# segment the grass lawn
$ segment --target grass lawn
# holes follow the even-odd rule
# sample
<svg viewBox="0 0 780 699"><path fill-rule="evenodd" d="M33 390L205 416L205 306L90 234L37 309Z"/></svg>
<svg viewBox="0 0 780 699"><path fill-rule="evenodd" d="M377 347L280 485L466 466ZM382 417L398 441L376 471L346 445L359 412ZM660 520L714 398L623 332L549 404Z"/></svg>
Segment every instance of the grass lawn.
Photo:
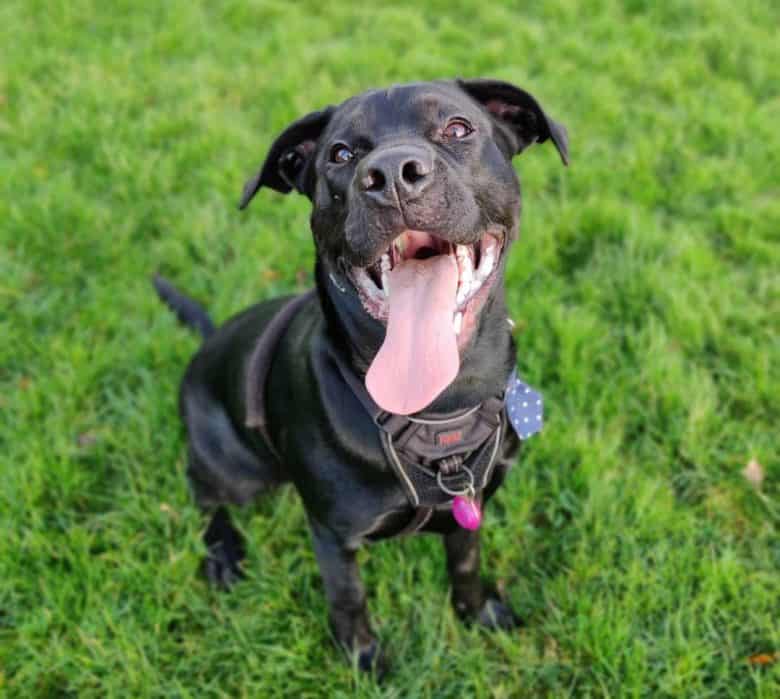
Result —
<svg viewBox="0 0 780 699"><path fill-rule="evenodd" d="M0 697L38 697L779 697L780 663L750 656L780 652L780 457L777 435L780 407L780 7L777 2L543 1L511 4L457 0L384 4L268 1L192 2L3 0L0 14ZM290 489L236 515L249 543L248 579L227 595L214 593L198 575L202 523L184 480L184 437L176 412L177 382L197 342L155 299L148 278L157 269L203 300L220 321L255 300L309 287L313 260L306 199L263 191L244 215L235 209L244 180L262 160L272 138L295 117L374 85L454 75L497 77L525 86L570 130L572 167L564 170L552 145L531 149L516 160L526 194L522 234L509 262L508 296L517 327L520 373L545 392L549 422L528 446L486 517L484 566L527 622L519 632L493 635L459 625L450 609L442 546L431 537L381 543L361 555L372 612L395 669L381 687L349 667L331 644L323 594L301 506ZM764 468L758 488L741 473L752 458Z"/></svg>

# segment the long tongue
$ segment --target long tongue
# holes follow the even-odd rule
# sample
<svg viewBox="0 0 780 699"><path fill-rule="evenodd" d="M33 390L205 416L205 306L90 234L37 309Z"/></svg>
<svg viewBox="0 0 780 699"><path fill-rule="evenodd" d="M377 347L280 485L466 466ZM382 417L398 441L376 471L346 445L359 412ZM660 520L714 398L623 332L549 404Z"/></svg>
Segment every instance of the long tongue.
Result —
<svg viewBox="0 0 780 699"><path fill-rule="evenodd" d="M398 264L389 274L389 315L385 340L366 373L366 388L374 400L382 409L395 414L412 414L428 406L455 378L459 369L459 356L453 324L458 276L458 268L452 255L437 255L424 260L408 259Z"/></svg>

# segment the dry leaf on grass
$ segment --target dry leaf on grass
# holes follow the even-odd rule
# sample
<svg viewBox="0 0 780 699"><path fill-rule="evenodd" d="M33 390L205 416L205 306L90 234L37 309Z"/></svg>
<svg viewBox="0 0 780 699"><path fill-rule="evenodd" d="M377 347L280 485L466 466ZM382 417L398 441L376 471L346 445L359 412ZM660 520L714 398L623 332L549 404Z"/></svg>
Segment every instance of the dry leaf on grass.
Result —
<svg viewBox="0 0 780 699"><path fill-rule="evenodd" d="M752 655L747 658L748 663L754 666L763 666L768 665L780 660L780 652L776 652L772 653L759 653Z"/></svg>

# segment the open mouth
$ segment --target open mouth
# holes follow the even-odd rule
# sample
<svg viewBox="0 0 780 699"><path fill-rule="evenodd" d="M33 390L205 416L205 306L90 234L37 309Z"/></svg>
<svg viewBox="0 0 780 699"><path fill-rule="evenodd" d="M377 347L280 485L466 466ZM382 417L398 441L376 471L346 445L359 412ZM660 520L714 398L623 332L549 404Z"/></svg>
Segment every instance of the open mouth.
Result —
<svg viewBox="0 0 780 699"><path fill-rule="evenodd" d="M452 383L459 371L461 353L475 330L479 313L496 278L504 241L503 232L490 229L473 244L455 244L425 232L408 229L396 237L375 263L364 268L352 267L351 276L365 310L386 325L385 338L366 372L365 383L369 394L382 409L395 414L411 414L425 409Z"/></svg>
<svg viewBox="0 0 780 699"><path fill-rule="evenodd" d="M451 256L457 267L457 285L453 308L452 324L456 335L460 336L464 323L464 316L473 315L484 300L494 280L503 246L503 232L496 230L486 231L476 243L463 245L454 244L423 231L407 230L396 237L376 262L367 267L354 267L349 271L365 310L373 317L387 323L392 291L391 273L409 260L426 260L439 256Z"/></svg>

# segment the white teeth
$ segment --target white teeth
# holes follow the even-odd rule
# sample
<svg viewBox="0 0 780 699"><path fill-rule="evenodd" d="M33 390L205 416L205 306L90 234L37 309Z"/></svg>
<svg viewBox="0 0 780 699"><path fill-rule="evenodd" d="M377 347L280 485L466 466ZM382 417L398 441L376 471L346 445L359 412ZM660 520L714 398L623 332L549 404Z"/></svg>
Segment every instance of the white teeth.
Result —
<svg viewBox="0 0 780 699"><path fill-rule="evenodd" d="M381 273L382 291L385 297L389 296L390 289L389 280L389 273L391 269L391 262L389 254L384 254L381 258L380 269L381 267Z"/></svg>
<svg viewBox="0 0 780 699"><path fill-rule="evenodd" d="M456 304L461 305L465 301L469 294L471 290L471 283L461 283L458 288L456 296Z"/></svg>
<svg viewBox="0 0 780 699"><path fill-rule="evenodd" d="M378 288L374 282L363 268L355 268L354 273L357 280L362 290L365 292L368 297L376 302L384 302L383 292Z"/></svg>
<svg viewBox="0 0 780 699"><path fill-rule="evenodd" d="M403 254L405 247L406 239L406 235L401 235L392 242L396 252L396 259L401 260L403 259Z"/></svg>
<svg viewBox="0 0 780 699"><path fill-rule="evenodd" d="M463 312L459 312L454 315L453 321L453 326L455 334L457 335L460 333L462 324L463 316Z"/></svg>
<svg viewBox="0 0 780 699"><path fill-rule="evenodd" d="M470 247L462 245L456 245L456 255L458 267L459 279L459 284L456 296L456 304L462 304L470 293L472 287L473 273L473 262Z"/></svg>
<svg viewBox="0 0 780 699"><path fill-rule="evenodd" d="M495 264L496 258L497 241L491 236L482 246L482 253L479 265L476 272L477 279L481 282L485 280L492 272Z"/></svg>
<svg viewBox="0 0 780 699"><path fill-rule="evenodd" d="M470 284L472 280L473 276L473 268L470 261L461 269L460 280L465 284Z"/></svg>

